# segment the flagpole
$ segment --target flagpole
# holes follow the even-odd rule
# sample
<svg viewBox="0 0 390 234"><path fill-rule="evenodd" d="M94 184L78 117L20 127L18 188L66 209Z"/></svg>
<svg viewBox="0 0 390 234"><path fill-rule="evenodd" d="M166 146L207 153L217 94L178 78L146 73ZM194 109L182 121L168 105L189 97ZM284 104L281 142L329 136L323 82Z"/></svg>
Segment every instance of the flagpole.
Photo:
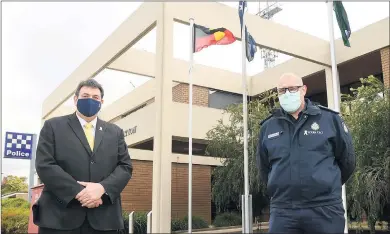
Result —
<svg viewBox="0 0 390 234"><path fill-rule="evenodd" d="M189 117L188 121L189 141L189 151L188 174L188 233L192 233L192 113L193 105L192 107L193 99L192 75L193 61L193 57L194 53L193 49L194 45L194 20L195 19L191 18L189 19L190 23L190 48L189 71Z"/></svg>
<svg viewBox="0 0 390 234"><path fill-rule="evenodd" d="M334 34L333 17L333 1L327 1L328 15L329 34L331 62L332 68L332 75L333 101L334 105L333 109L338 112L340 112L340 86L337 68L335 52ZM347 213L346 194L345 183L342 187L342 193L343 205L345 212L344 216L345 220L344 234L348 234L348 222Z"/></svg>
<svg viewBox="0 0 390 234"><path fill-rule="evenodd" d="M243 15L242 24L242 33L241 31L242 39L242 75L243 97L243 124L244 152L244 204L243 211L245 212L244 219L244 233L250 233L249 227L249 193L248 158L248 126L247 121L248 123L247 116L247 92L246 69L246 45L245 20Z"/></svg>
<svg viewBox="0 0 390 234"><path fill-rule="evenodd" d="M29 178L28 195L28 200L31 204L32 198L32 187L34 187L34 181L35 169L36 151L37 139L37 135L35 134L33 134L32 139L32 146L31 144L32 152L30 162Z"/></svg>

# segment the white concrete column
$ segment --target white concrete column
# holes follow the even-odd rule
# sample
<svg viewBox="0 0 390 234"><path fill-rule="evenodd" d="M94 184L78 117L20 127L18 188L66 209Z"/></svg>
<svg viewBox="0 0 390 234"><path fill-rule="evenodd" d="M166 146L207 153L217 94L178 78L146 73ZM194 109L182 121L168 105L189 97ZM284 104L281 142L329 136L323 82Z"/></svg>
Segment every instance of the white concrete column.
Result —
<svg viewBox="0 0 390 234"><path fill-rule="evenodd" d="M332 71L331 67L325 67L325 72L326 86L327 98L328 108L334 108L333 94L333 84L332 75ZM340 86L338 86L339 91L340 93ZM340 99L339 101L341 101Z"/></svg>
<svg viewBox="0 0 390 234"><path fill-rule="evenodd" d="M156 108L156 131L154 137L153 175L152 200L152 233L171 233L171 167L172 125L171 121L172 109L172 77L169 76L169 63L173 57L173 19L167 12L167 3L160 1L157 17L156 32L156 70L155 68L156 90L155 102Z"/></svg>

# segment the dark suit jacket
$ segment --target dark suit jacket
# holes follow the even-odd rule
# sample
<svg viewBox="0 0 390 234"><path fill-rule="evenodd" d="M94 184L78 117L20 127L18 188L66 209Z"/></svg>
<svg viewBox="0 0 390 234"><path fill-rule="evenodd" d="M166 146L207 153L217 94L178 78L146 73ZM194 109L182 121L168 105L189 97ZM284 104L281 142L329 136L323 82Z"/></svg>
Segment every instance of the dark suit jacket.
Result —
<svg viewBox="0 0 390 234"><path fill-rule="evenodd" d="M90 148L81 125L75 113L71 115L53 118L45 121L44 125L40 133L36 156L36 171L45 186L40 198L33 206L34 223L40 227L64 230L79 228L87 218L91 226L96 230L117 230L123 228L122 210L120 194L132 176L132 166L127 146L125 142L123 130L115 125L98 119L96 124L95 139L93 152ZM84 187L77 183L77 181L94 182L100 182L107 192L102 196L103 204L97 208L88 209L82 207L75 197Z"/></svg>

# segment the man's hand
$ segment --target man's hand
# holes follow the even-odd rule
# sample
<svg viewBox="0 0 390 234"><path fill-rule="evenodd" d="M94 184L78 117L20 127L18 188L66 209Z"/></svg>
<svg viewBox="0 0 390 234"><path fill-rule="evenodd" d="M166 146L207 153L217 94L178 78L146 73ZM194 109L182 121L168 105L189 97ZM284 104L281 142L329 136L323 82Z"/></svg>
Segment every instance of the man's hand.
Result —
<svg viewBox="0 0 390 234"><path fill-rule="evenodd" d="M87 207L94 206L90 208L93 208L97 206L95 205L100 203L99 198L101 201L101 196L104 194L105 190L103 186L99 183L83 182L79 182L78 180L78 183L86 187L81 192L77 194L75 198L81 203L83 207Z"/></svg>
<svg viewBox="0 0 390 234"><path fill-rule="evenodd" d="M89 208L96 208L103 204L103 202L101 198L96 201L91 202L86 204L82 204L82 206Z"/></svg>

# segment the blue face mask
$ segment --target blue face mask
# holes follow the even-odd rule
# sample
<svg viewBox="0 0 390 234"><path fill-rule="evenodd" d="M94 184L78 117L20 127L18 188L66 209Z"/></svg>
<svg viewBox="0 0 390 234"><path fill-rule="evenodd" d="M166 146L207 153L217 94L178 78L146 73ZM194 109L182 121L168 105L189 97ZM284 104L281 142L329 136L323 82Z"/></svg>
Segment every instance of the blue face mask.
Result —
<svg viewBox="0 0 390 234"><path fill-rule="evenodd" d="M91 98L86 98L82 99L78 99L77 104L77 108L80 113L87 117L90 117L96 115L99 111L101 107L101 102Z"/></svg>
<svg viewBox="0 0 390 234"><path fill-rule="evenodd" d="M281 106L285 111L289 113L293 113L297 111L301 105L301 103L300 92L290 93L287 89L286 93L279 96L279 101Z"/></svg>

